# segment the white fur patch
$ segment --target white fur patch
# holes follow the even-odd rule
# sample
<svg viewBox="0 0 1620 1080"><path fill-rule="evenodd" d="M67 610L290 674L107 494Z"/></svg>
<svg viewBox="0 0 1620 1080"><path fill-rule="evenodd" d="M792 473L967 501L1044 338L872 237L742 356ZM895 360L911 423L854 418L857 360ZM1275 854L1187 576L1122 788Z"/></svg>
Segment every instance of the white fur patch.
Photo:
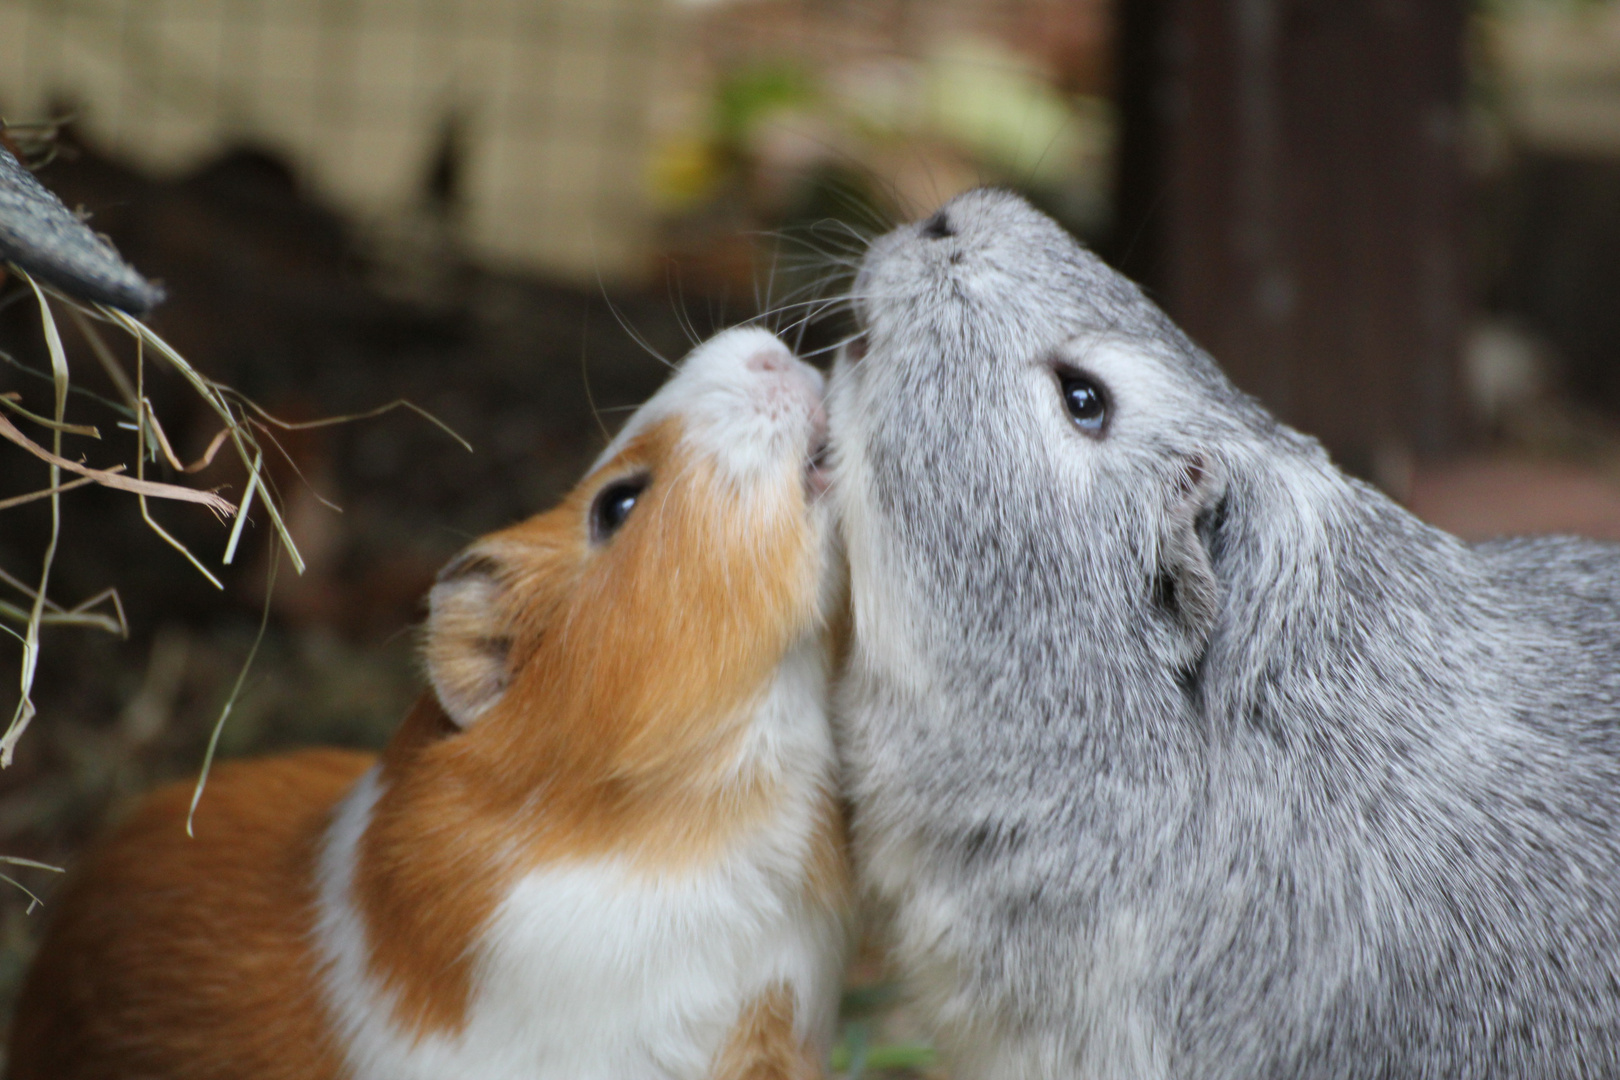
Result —
<svg viewBox="0 0 1620 1080"><path fill-rule="evenodd" d="M800 472L808 461L809 447L825 433L826 417L822 401L823 379L819 371L799 360L773 335L760 328L740 327L723 332L696 348L681 364L677 373L638 410L592 466L592 472L606 464L642 431L672 416L680 417L687 439L695 443L701 455L741 481L773 476L787 467Z"/></svg>
<svg viewBox="0 0 1620 1080"><path fill-rule="evenodd" d="M478 943L466 1025L458 1035L414 1038L392 1024L392 998L366 974L366 927L350 901L355 853L380 791L376 769L362 777L338 810L321 857L318 944L329 963L324 986L354 1076L360 1080L405 1080L454 1077L590 1080L665 1080L704 1077L746 1004L773 984L786 981L798 997L797 1030L823 1052L830 1039L844 957L842 914L807 903L804 868L818 820L820 794L830 782L833 752L825 718L825 678L819 653L807 648L789 659L753 721L755 734L737 767L773 773L790 792L772 822L737 843L718 861L683 874L652 875L614 858L546 865L523 876L504 897Z"/></svg>

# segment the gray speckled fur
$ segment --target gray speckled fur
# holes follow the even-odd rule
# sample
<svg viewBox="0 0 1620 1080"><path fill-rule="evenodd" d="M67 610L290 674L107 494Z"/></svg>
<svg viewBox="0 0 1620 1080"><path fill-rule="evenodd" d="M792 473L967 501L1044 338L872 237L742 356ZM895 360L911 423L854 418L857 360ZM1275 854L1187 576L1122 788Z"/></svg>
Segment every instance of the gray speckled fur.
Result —
<svg viewBox="0 0 1620 1080"><path fill-rule="evenodd" d="M146 281L118 257L114 250L35 179L7 149L0 145L0 262L9 261L71 296L86 301L105 303L140 316L165 299L163 289Z"/></svg>
<svg viewBox="0 0 1620 1080"><path fill-rule="evenodd" d="M1013 195L983 190L956 198L944 211L955 235L934 239L907 225L873 244L855 288L869 353L841 360L831 396L835 482L850 560L856 639L840 696L861 876L888 915L897 959L963 1077L1559 1077L1620 1075L1620 548L1560 538L1466 546L1335 469L1317 443L1283 426L1242 393L1137 290ZM1053 358L1098 377L1111 395L1111 425L1100 440L1076 431L1058 396ZM1175 599L1203 587L1215 601L1208 616Z"/></svg>

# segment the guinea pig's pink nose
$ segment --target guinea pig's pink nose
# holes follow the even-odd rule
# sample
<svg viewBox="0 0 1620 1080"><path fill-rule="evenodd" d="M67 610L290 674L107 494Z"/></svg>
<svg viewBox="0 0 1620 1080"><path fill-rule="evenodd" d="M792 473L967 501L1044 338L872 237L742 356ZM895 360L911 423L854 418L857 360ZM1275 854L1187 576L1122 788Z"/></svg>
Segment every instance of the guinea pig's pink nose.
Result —
<svg viewBox="0 0 1620 1080"><path fill-rule="evenodd" d="M797 360L786 348L764 348L752 354L745 363L746 369L764 379L765 392L771 396L785 394L819 403L823 388L820 373Z"/></svg>
<svg viewBox="0 0 1620 1080"><path fill-rule="evenodd" d="M768 374L784 374L789 371L793 362L790 354L784 349L764 349L751 356L747 362L747 368L751 371Z"/></svg>

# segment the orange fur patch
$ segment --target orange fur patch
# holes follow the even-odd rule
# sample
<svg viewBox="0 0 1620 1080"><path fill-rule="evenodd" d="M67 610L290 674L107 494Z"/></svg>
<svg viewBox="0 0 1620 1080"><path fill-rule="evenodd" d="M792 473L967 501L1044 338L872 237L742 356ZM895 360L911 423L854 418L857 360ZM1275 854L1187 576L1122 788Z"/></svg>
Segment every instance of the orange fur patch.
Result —
<svg viewBox="0 0 1620 1080"><path fill-rule="evenodd" d="M19 998L8 1075L14 1080L101 1080L112 1076L252 1077L256 1080L322 1080L339 1076L341 1062L322 1012L312 952L316 847L336 800L372 762L371 756L337 751L312 751L258 762L228 763L216 768L195 820L195 840L184 833L192 784L173 784L150 797L124 825L84 858L50 902L43 947Z"/></svg>
<svg viewBox="0 0 1620 1080"><path fill-rule="evenodd" d="M823 1072L794 1034L794 996L785 984L777 984L745 1006L737 1025L717 1059L712 1074L714 1080L815 1080Z"/></svg>
<svg viewBox="0 0 1620 1080"><path fill-rule="evenodd" d="M818 630L821 540L809 523L799 463L787 463L779 481L733 482L684 443L678 421L652 425L552 511L475 544L463 571L487 576L488 592L462 594L427 650L430 667L451 664L447 686L464 701L493 704L464 729L451 722L433 693L423 695L381 758L380 795L357 851L351 898L366 927L371 975L396 996L396 1022L419 1034L460 1029L470 1001L474 948L496 905L519 875L547 861L613 856L657 873L676 872L721 855L746 831L768 825L786 793L776 777L741 760L752 717L788 652ZM51 903L50 928L23 993L12 1037L10 1075L17 1080L135 1076L327 1080L341 1075L343 1053L324 1012L315 931L318 856L336 804L373 760L364 754L318 751L218 767L198 814L196 840L183 833L191 785L163 788L85 859ZM716 1066L725 1078L805 1080L819 1072L792 1036L794 997L783 985L748 1005ZM841 808L829 792L819 806L803 885L812 902L842 911L849 889ZM609 484L642 473L650 479L625 524L608 543L592 543L588 525L595 496Z"/></svg>
<svg viewBox="0 0 1620 1080"><path fill-rule="evenodd" d="M818 821L812 834L805 872L807 890L812 903L823 908L846 908L853 893L853 879L848 853L848 809L840 798L828 792L817 809Z"/></svg>
<svg viewBox="0 0 1620 1080"><path fill-rule="evenodd" d="M807 524L799 486L765 497L731 490L713 467L682 446L680 425L672 420L650 427L550 512L488 537L471 550L502 586L490 618L508 656L506 696L464 731L445 738L437 704L426 698L384 756L383 790L360 848L354 898L371 932L372 974L397 995L397 1021L418 1033L460 1028L471 992L472 947L505 890L521 873L549 860L613 855L661 872L713 858L739 833L766 821L780 794L770 779L738 771L735 762L751 714L789 649L816 625L821 553ZM588 521L595 495L613 481L645 470L651 479L621 531L603 546L590 543Z"/></svg>

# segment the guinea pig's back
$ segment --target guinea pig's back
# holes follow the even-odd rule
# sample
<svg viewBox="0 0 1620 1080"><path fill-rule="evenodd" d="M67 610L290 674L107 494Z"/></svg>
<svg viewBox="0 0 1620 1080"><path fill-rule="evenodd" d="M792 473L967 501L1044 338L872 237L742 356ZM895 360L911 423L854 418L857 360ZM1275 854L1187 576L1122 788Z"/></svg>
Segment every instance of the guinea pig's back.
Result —
<svg viewBox="0 0 1620 1080"><path fill-rule="evenodd" d="M1519 593L1525 601L1536 603L1551 611L1578 612L1584 619L1603 611L1606 622L1620 628L1620 544L1581 537L1560 535L1501 538L1468 545L1471 551L1485 564L1491 577Z"/></svg>
<svg viewBox="0 0 1620 1080"><path fill-rule="evenodd" d="M1542 718L1557 729L1561 718L1605 738L1586 747L1609 759L1605 772L1620 771L1620 727L1611 704L1620 700L1620 544L1567 536L1545 536L1495 540L1470 546L1473 553L1484 564L1487 579L1502 590L1501 606L1511 613L1513 633L1524 647L1518 655L1524 665L1513 686L1521 714L1530 719Z"/></svg>
<svg viewBox="0 0 1620 1080"><path fill-rule="evenodd" d="M133 1076L293 1078L315 1080L338 1075L340 1064L322 1013L308 1006L318 995L312 948L316 852L332 808L374 759L362 753L317 749L262 761L226 764L215 770L189 836L185 833L192 783L176 783L149 795L124 824L94 849L50 901L45 939L19 1000L10 1049L9 1076L14 1080Z"/></svg>

